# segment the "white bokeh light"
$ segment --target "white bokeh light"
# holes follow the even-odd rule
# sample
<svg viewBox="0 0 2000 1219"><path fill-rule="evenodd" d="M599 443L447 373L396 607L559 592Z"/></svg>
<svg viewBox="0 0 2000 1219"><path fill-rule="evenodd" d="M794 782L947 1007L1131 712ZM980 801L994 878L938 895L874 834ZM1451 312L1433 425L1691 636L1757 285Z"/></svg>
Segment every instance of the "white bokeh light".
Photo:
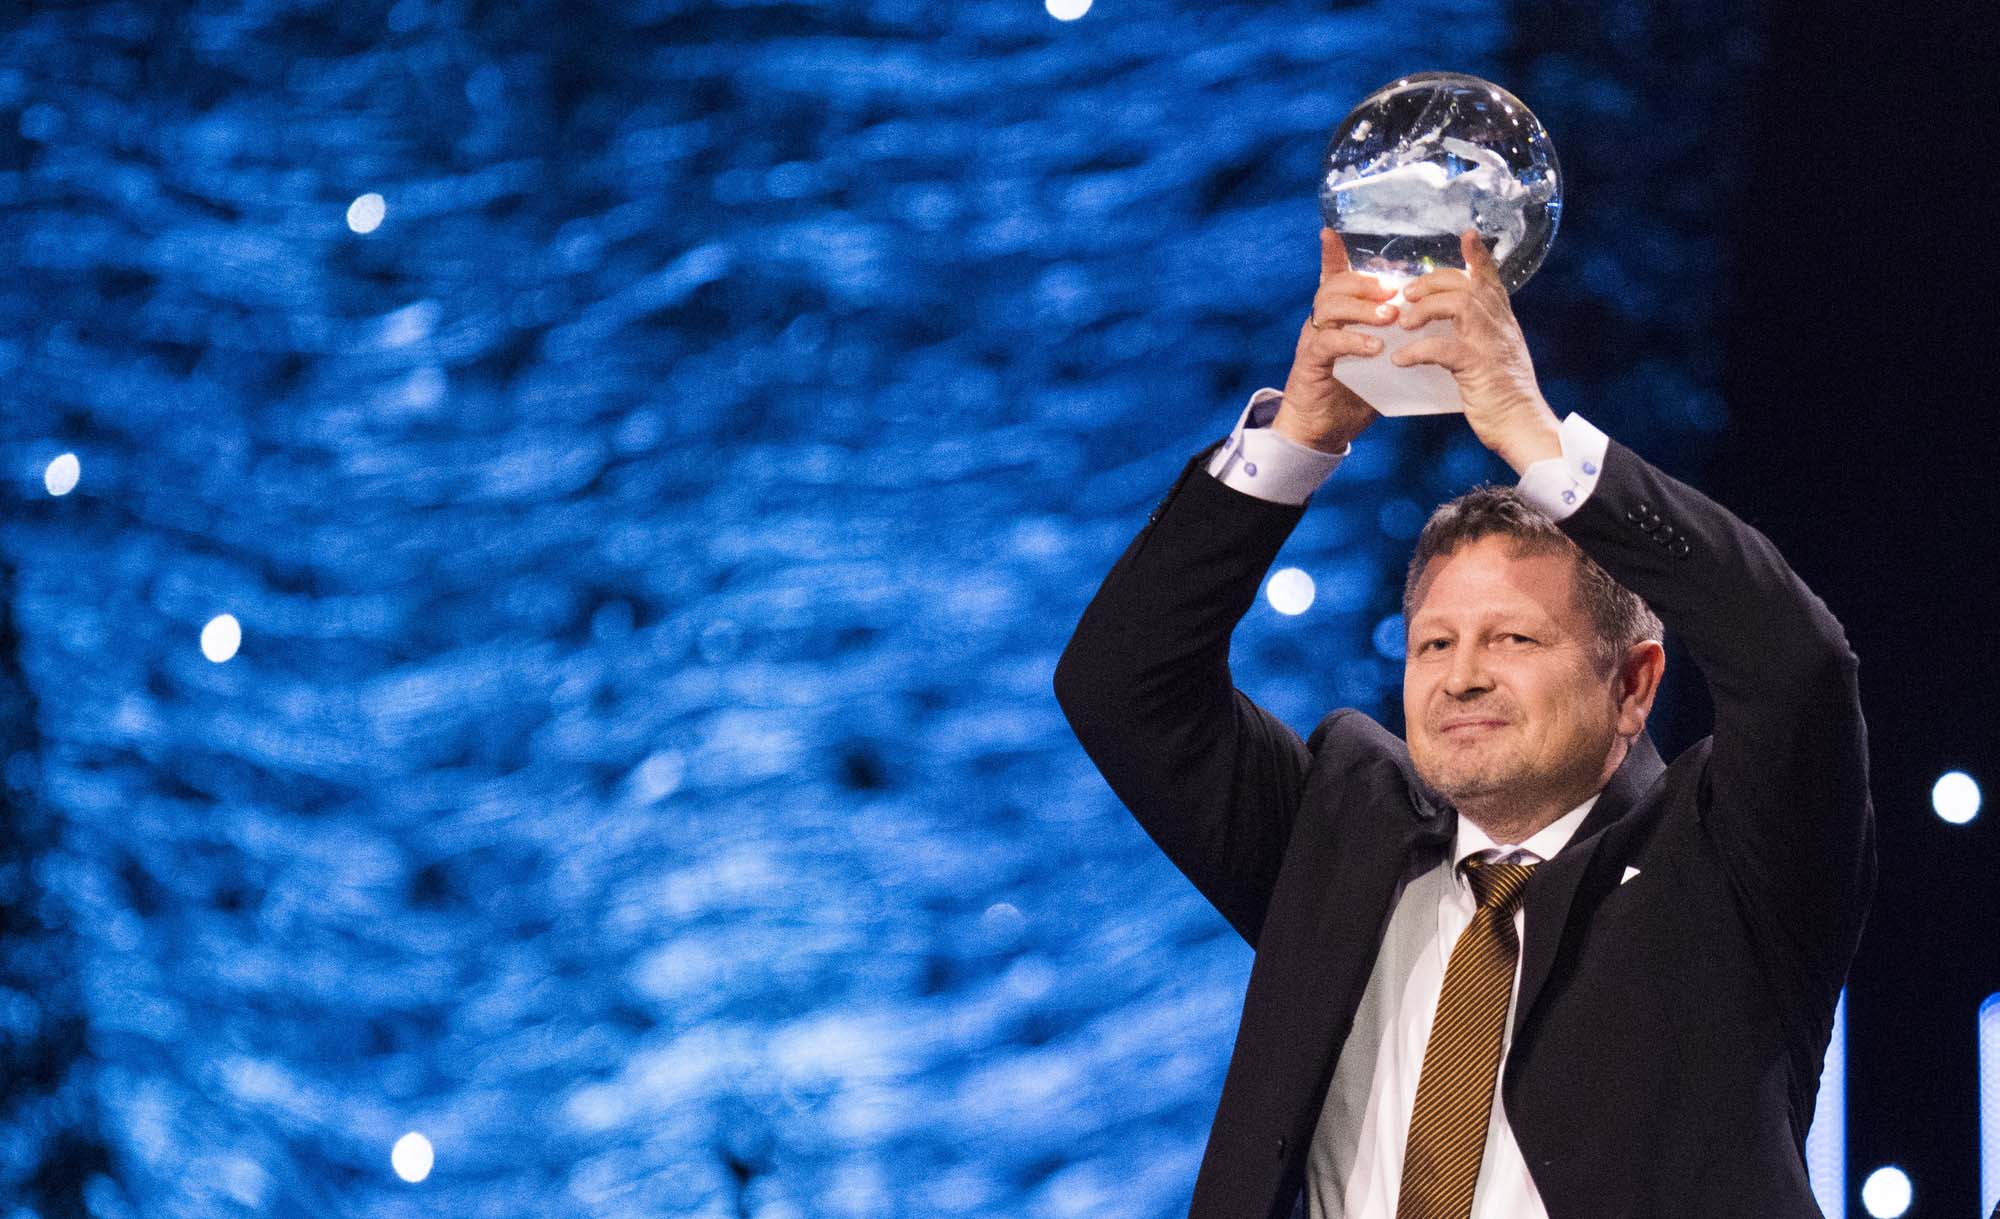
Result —
<svg viewBox="0 0 2000 1219"><path fill-rule="evenodd" d="M1073 21L1087 13L1091 7L1092 0L1045 0L1045 8L1052 17L1062 21Z"/></svg>
<svg viewBox="0 0 2000 1219"><path fill-rule="evenodd" d="M74 453L64 453L53 459L45 469L44 482L48 493L53 496L63 496L74 490L80 479L80 462Z"/></svg>
<svg viewBox="0 0 2000 1219"><path fill-rule="evenodd" d="M1972 821L1981 809L1982 797L1978 783L1967 773L1960 771L1951 771L1941 776L1934 784L1931 795L1934 810L1941 819L1955 825L1963 825Z"/></svg>
<svg viewBox="0 0 2000 1219"><path fill-rule="evenodd" d="M1913 1192L1910 1180L1902 1170L1894 1166L1886 1166L1873 1171L1863 1184L1861 1194L1864 1207L1874 1219L1896 1219L1905 1214L1912 1202Z"/></svg>
<svg viewBox="0 0 2000 1219"><path fill-rule="evenodd" d="M1288 615L1298 615L1309 609L1315 599L1316 587L1311 575L1296 567L1285 567L1272 574L1266 586L1266 598L1278 612Z"/></svg>
<svg viewBox="0 0 2000 1219"><path fill-rule="evenodd" d="M368 234L379 228L386 215L386 204L383 196L378 193L370 192L357 197L347 209L346 221L351 230L358 234Z"/></svg>
<svg viewBox="0 0 2000 1219"><path fill-rule="evenodd" d="M434 1166L434 1152L430 1141L423 1135L414 1131L405 1134L394 1144L391 1155L392 1165L397 1175L407 1182L414 1183L420 1182L427 1178Z"/></svg>
<svg viewBox="0 0 2000 1219"><path fill-rule="evenodd" d="M221 614L210 620L203 628L200 638L200 645L204 656L212 662L220 664L233 658L241 647L242 635L240 623L232 614Z"/></svg>

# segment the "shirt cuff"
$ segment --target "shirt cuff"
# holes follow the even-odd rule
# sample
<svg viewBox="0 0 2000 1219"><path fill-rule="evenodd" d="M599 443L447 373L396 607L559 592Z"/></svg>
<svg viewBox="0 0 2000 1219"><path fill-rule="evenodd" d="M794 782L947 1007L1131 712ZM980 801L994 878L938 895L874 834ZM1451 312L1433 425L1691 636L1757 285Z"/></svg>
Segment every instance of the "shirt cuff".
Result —
<svg viewBox="0 0 2000 1219"><path fill-rule="evenodd" d="M1518 487L1523 497L1555 521L1560 522L1576 511L1592 494L1597 484L1608 447L1608 436L1578 414L1572 413L1560 424L1559 433L1562 456L1533 462L1522 475Z"/></svg>
<svg viewBox="0 0 2000 1219"><path fill-rule="evenodd" d="M1230 488L1265 500L1294 505L1304 504L1351 450L1351 444L1338 453L1328 453L1297 443L1269 428L1282 400L1281 391L1265 387L1253 394L1231 434L1211 460L1207 472Z"/></svg>

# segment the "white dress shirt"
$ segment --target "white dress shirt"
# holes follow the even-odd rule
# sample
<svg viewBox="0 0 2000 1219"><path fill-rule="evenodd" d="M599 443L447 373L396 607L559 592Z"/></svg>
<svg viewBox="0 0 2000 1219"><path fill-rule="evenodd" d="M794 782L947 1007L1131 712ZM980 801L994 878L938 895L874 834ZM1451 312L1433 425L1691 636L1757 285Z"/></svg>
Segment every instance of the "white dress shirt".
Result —
<svg viewBox="0 0 2000 1219"><path fill-rule="evenodd" d="M1426 1048L1451 951L1477 909L1476 896L1457 866L1471 857L1511 863L1537 863L1552 857L1567 843L1596 801L1595 796L1518 845L1498 844L1461 816L1450 855L1404 882L1337 1065L1311 1146L1306 1179L1310 1219L1394 1219L1400 1189L1405 1147ZM1547 1219L1545 1209L1499 1100L1499 1087L1512 1034L1513 1002L1510 998L1495 1098L1471 1213L1472 1219ZM1513 913L1518 944L1525 931L1525 910ZM1521 968L1517 957L1512 993L1518 995Z"/></svg>
<svg viewBox="0 0 2000 1219"><path fill-rule="evenodd" d="M1541 862L1561 851L1596 802L1596 795L1520 844L1498 844L1461 816L1449 855L1405 878L1331 1083L1309 1153L1306 1190L1310 1219L1394 1219L1400 1188L1405 1146L1423 1059L1450 953L1478 907L1476 898L1457 866L1474 855L1500 862ZM1347 454L1323 453L1289 440L1268 428L1283 395L1264 388L1252 396L1230 437L1211 460L1208 472L1236 490L1278 502L1303 504ZM1546 1219L1546 1211L1500 1104L1499 1083L1511 1041L1514 997L1510 999L1499 1074L1471 1219ZM1560 426L1563 456L1532 463L1519 482L1523 496L1558 522L1574 512L1594 490L1608 445L1606 435L1573 412ZM1525 942L1525 909L1514 912L1517 942ZM1521 967L1517 955L1513 996L1518 997Z"/></svg>
<svg viewBox="0 0 2000 1219"><path fill-rule="evenodd" d="M1234 430L1211 460L1207 471L1231 488L1274 502L1302 504L1338 466L1347 453L1328 454L1292 441L1269 428L1283 398L1280 391L1266 387L1253 394ZM1563 456L1533 463L1522 476L1518 488L1528 500L1558 522L1566 518L1587 499L1597 483L1608 444L1606 435L1574 412L1562 422L1559 432Z"/></svg>

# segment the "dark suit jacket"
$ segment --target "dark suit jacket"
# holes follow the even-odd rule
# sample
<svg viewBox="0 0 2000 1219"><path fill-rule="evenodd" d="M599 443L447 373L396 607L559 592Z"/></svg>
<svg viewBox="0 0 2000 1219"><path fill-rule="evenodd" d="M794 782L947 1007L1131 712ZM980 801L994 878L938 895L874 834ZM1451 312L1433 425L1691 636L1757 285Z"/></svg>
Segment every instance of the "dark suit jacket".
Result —
<svg viewBox="0 0 2000 1219"><path fill-rule="evenodd" d="M1561 528L1656 611L1704 672L1715 706L1714 733L1666 766L1648 740L1638 742L1566 849L1538 869L1527 890L1520 988L1502 1093L1507 1117L1552 1219L1738 1216L1777 1219L1817 1215L1801 1154L1831 1022L1874 883L1874 845L1855 661L1838 623L1761 534L1613 441L1595 492ZM1205 472L1206 455L1191 463L1089 604L1055 674L1058 698L1083 746L1150 836L1256 951L1238 1033L1193 1197L1194 1217L1290 1216L1300 1196L1309 1143L1402 878L1449 843L1456 814L1425 794L1399 739L1356 710L1330 714L1305 741L1231 685L1228 638L1302 511L1230 490Z"/></svg>

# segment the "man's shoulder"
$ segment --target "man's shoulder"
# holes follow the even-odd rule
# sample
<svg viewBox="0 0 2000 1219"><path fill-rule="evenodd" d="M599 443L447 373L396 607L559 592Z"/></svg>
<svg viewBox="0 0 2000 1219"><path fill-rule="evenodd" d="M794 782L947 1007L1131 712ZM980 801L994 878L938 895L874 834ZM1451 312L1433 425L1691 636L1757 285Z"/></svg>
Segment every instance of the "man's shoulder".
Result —
<svg viewBox="0 0 2000 1219"><path fill-rule="evenodd" d="M1407 759L1407 747L1399 737L1361 710L1349 707L1334 710L1325 715L1308 737L1308 748L1316 759L1323 754L1386 754L1394 758Z"/></svg>
<svg viewBox="0 0 2000 1219"><path fill-rule="evenodd" d="M1416 776L1405 742L1382 724L1358 709L1342 708L1325 715L1309 737L1308 805L1323 806L1331 799L1348 817L1362 810L1414 809L1427 817L1444 806Z"/></svg>
<svg viewBox="0 0 2000 1219"><path fill-rule="evenodd" d="M1416 782L1407 746L1401 738L1367 714L1355 708L1342 708L1329 713L1321 720L1307 740L1311 768L1316 771L1348 774L1373 773L1384 779L1395 778L1405 785Z"/></svg>

